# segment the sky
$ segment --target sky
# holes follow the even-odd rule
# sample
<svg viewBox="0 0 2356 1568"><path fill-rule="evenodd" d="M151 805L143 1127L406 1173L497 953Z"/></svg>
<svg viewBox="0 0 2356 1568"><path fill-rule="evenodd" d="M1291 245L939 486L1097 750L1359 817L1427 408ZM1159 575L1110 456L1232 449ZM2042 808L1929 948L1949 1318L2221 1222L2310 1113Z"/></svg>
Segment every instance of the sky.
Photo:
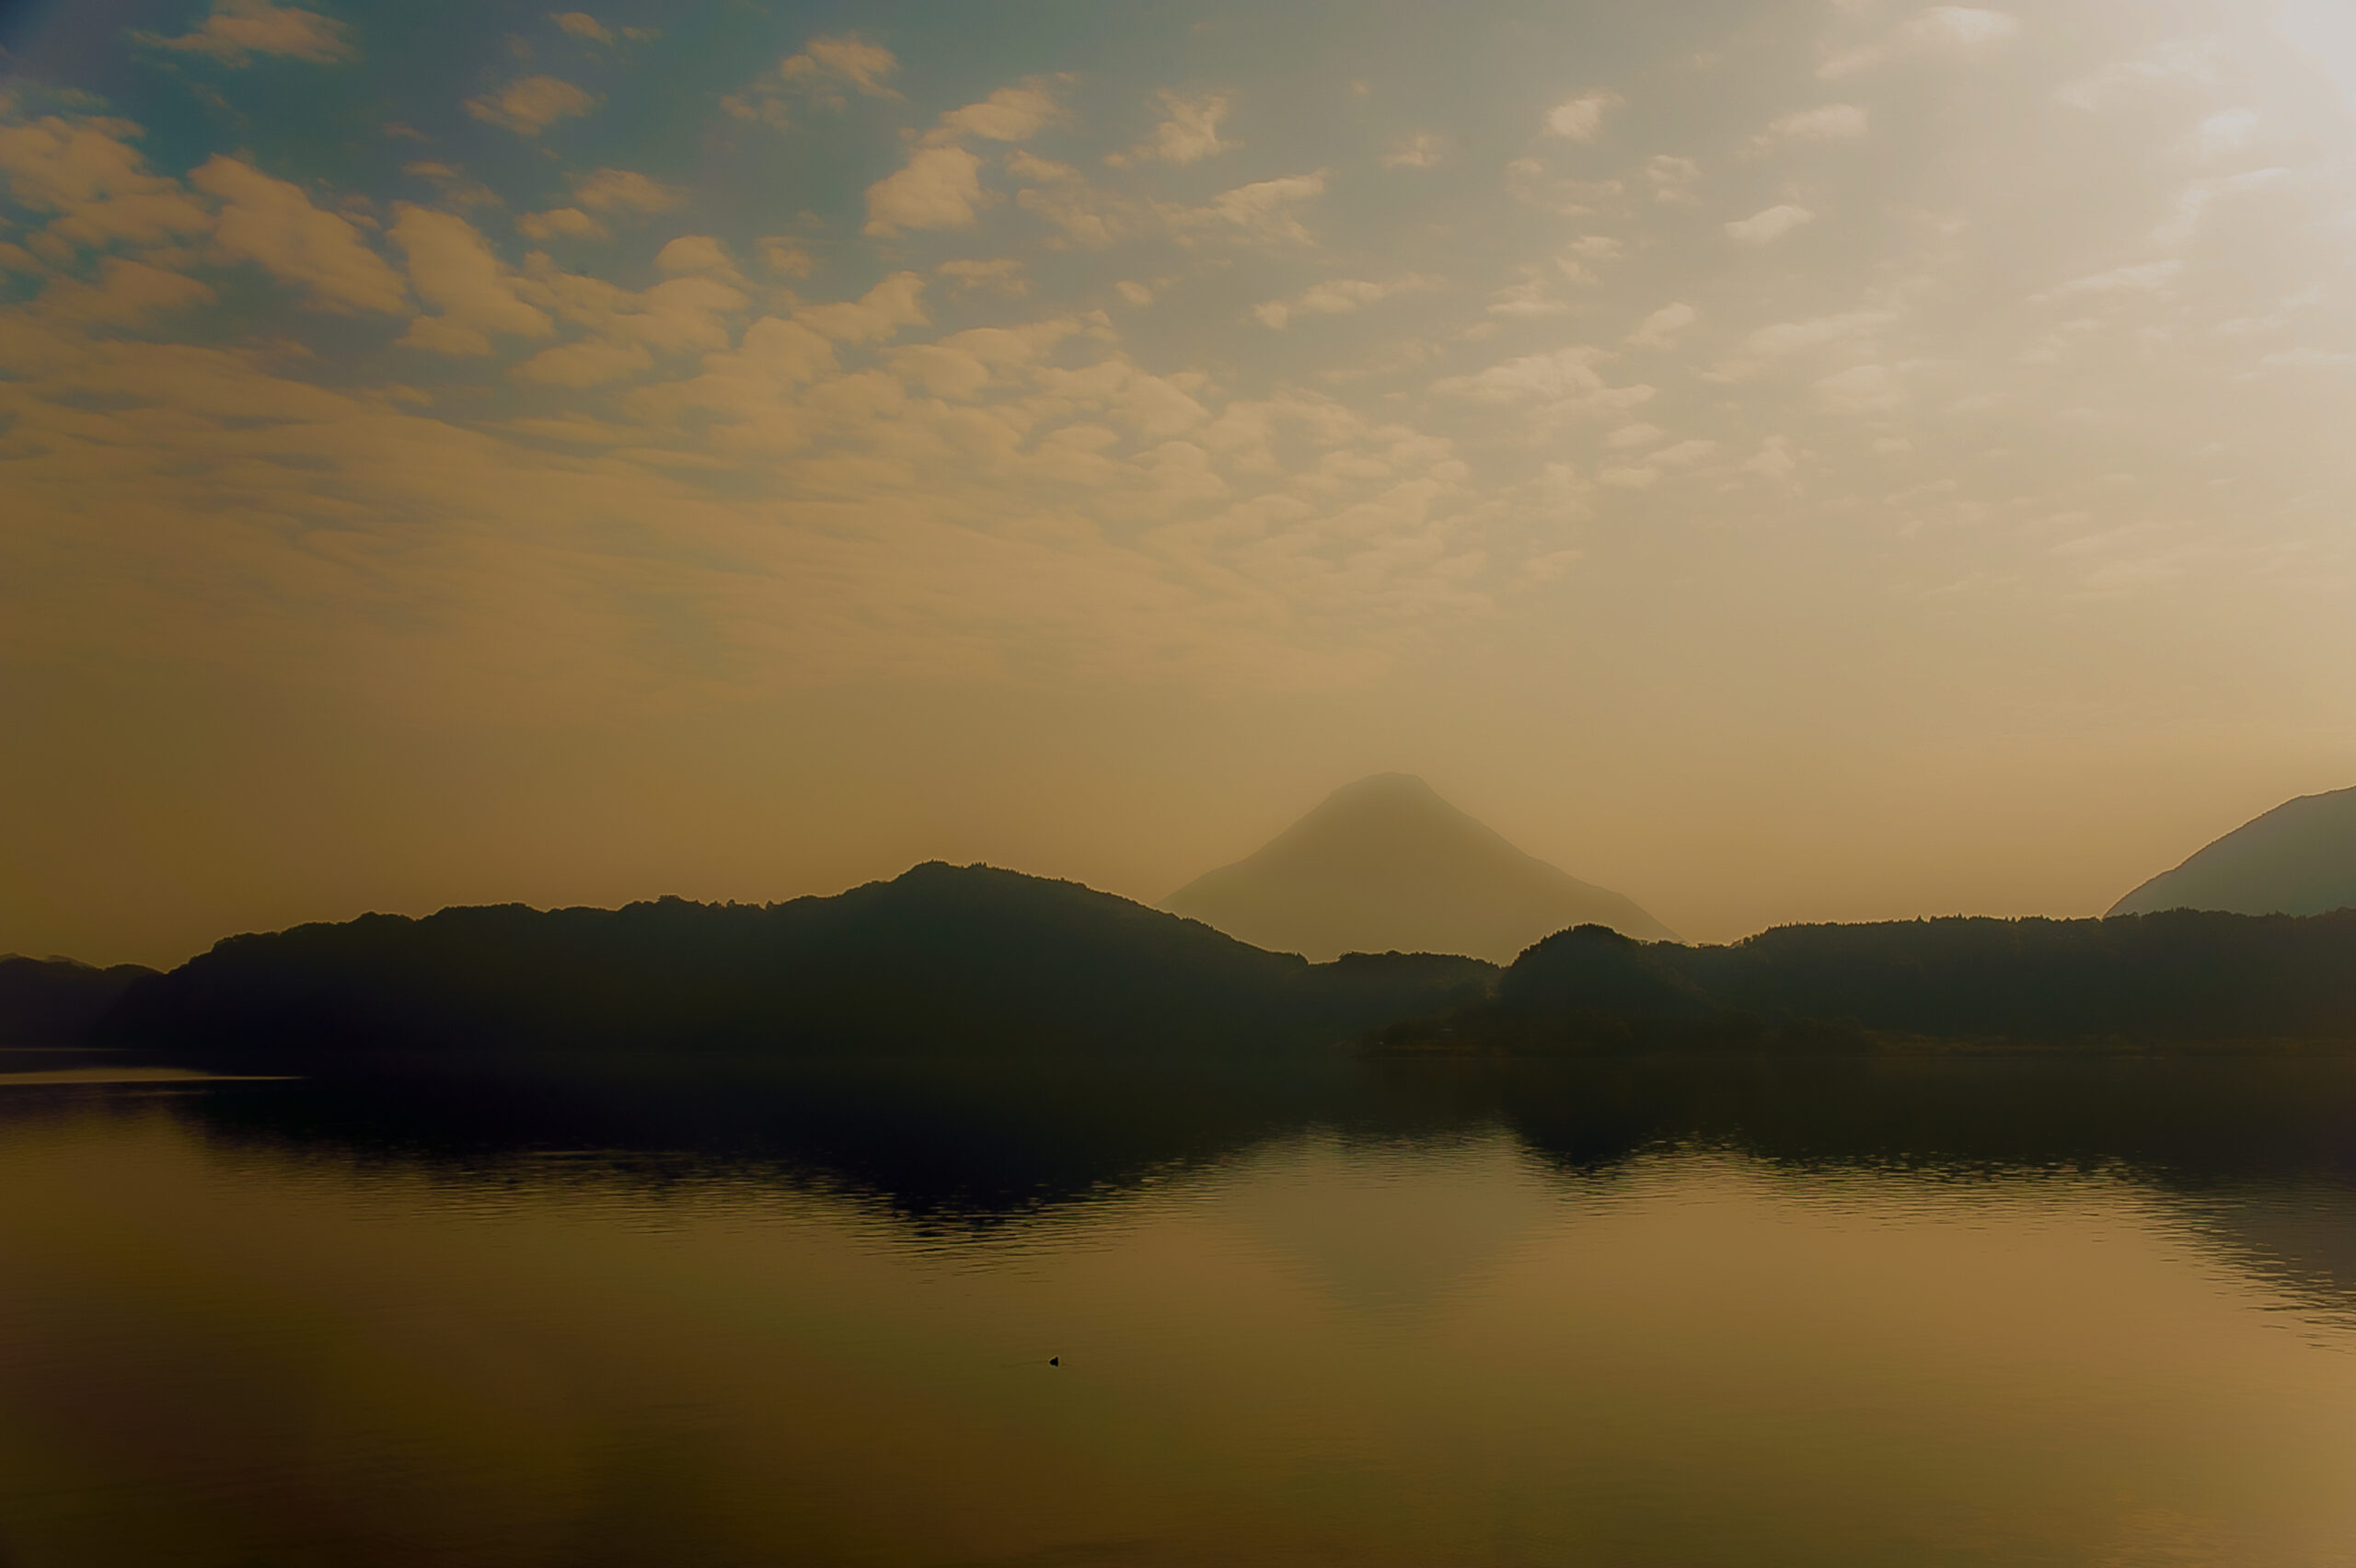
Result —
<svg viewBox="0 0 2356 1568"><path fill-rule="evenodd" d="M0 950L172 963L233 931L458 903L789 898L895 874L918 859L987 860L1151 900L1256 847L1342 782L1407 770L1536 854L1709 941L1788 920L2089 913L2281 799L2356 782L2356 19L2340 0L2007 0L2003 8L1865 0L1382 4L606 5L583 12L477 1L15 0L0 6Z"/></svg>

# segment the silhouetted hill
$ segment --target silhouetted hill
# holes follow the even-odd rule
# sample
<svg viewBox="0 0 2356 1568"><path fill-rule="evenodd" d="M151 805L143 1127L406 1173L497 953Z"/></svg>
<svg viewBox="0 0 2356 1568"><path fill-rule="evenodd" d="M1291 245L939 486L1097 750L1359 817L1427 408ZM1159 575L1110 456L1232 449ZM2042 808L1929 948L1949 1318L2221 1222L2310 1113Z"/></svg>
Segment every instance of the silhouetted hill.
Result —
<svg viewBox="0 0 2356 1568"><path fill-rule="evenodd" d="M1607 926L1643 940L1674 940L1674 934L1626 897L1583 882L1522 852L1492 830L1442 800L1420 778L1385 773L1345 786L1259 851L1242 861L1209 872L1167 897L1161 905L1266 949L1323 959L1346 951L1403 951L1464 953L1504 963L1546 934L1585 922Z"/></svg>
<svg viewBox="0 0 2356 1568"><path fill-rule="evenodd" d="M2120 899L2108 913L2118 915L2187 908L2263 914L2310 915L2356 905L2356 788L2292 799L2208 845L2173 870L2153 878Z"/></svg>
<svg viewBox="0 0 2356 1568"><path fill-rule="evenodd" d="M1496 971L1472 960L1428 955L1359 955L1324 966L1258 950L1199 924L1078 885L987 868L926 863L890 882L774 905L711 905L670 899L620 908L538 911L519 905L453 908L422 919L383 915L227 940L175 972L135 987L102 1022L102 1038L179 1055L223 1059L259 1053L566 1048L965 1054L1178 1052L1257 1053L1340 1043L1384 1023L1478 995Z"/></svg>
<svg viewBox="0 0 2356 1568"><path fill-rule="evenodd" d="M103 969L67 959L39 960L17 955L0 956L0 1044L13 1047L75 1044L133 984L157 973L141 965L124 964Z"/></svg>
<svg viewBox="0 0 2356 1568"><path fill-rule="evenodd" d="M2356 910L2304 917L2180 911L2090 920L1963 918L1779 928L1726 947L1638 943L1597 927L1579 928L1533 946L1502 975L1493 998L1380 1032L1372 1048L1392 1054L1539 1054L1620 1048L1856 1049L1896 1039L2038 1044L2169 1045L2356 1041Z"/></svg>

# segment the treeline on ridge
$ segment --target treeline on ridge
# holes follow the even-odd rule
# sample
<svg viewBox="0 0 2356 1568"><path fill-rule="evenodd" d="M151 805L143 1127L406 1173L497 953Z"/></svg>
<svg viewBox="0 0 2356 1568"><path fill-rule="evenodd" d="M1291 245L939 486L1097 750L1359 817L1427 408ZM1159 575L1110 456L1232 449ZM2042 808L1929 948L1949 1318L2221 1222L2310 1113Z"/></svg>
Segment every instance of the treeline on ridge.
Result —
<svg viewBox="0 0 2356 1568"><path fill-rule="evenodd" d="M1912 1041L2038 1045L2356 1043L2356 908L2311 917L2252 916L2186 910L2093 919L1950 917L1918 921L1781 927L1725 947L1637 942L1600 926L1574 927L1526 950L1483 1000L1378 1031L1369 1047L1380 1055L1538 1055L1623 1049L1854 1050Z"/></svg>
<svg viewBox="0 0 2356 1568"><path fill-rule="evenodd" d="M930 1053L946 1055L1168 1052L1253 1054L1348 1043L1388 1022L1459 1005L1484 994L1497 970L1483 961L1435 955L1357 955L1324 965L1256 949L1199 924L1070 882L934 862L844 894L768 905L707 905L669 898L618 909L459 906L422 918L382 915L226 940L172 973L135 986L97 1026L98 1042L215 1060L289 1053L537 1049Z"/></svg>

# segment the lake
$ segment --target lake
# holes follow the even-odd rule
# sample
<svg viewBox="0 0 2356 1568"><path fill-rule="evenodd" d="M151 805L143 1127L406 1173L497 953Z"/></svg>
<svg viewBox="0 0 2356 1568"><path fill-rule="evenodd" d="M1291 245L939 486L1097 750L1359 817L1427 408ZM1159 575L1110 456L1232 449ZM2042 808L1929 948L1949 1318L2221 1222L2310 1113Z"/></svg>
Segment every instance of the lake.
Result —
<svg viewBox="0 0 2356 1568"><path fill-rule="evenodd" d="M121 1057L0 1055L0 1563L14 1568L588 1564L2356 1564L2356 1061L2286 1055L1480 1064L664 1066L641 1062L373 1066L331 1080L211 1080L125 1070Z"/></svg>

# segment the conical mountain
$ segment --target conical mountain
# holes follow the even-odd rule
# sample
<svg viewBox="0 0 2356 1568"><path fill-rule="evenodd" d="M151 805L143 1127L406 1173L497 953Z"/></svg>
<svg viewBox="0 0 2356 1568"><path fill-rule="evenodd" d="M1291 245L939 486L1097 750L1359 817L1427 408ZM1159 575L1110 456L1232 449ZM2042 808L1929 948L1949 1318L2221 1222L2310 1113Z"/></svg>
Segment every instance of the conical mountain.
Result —
<svg viewBox="0 0 2356 1568"><path fill-rule="evenodd" d="M1345 786L1253 856L1205 875L1167 897L1161 906L1261 947L1325 961L1348 951L1424 951L1455 953L1509 963L1522 949L1556 930L1584 923L1604 925L1641 940L1675 940L1675 934L1625 896L1585 883L1515 847L1496 833L1444 801L1417 777L1385 773Z"/></svg>
<svg viewBox="0 0 2356 1568"><path fill-rule="evenodd" d="M2207 846L2173 870L2152 879L2120 899L2109 915L2145 913L2181 907L2253 914L2310 915L2356 905L2356 787L2290 800Z"/></svg>

